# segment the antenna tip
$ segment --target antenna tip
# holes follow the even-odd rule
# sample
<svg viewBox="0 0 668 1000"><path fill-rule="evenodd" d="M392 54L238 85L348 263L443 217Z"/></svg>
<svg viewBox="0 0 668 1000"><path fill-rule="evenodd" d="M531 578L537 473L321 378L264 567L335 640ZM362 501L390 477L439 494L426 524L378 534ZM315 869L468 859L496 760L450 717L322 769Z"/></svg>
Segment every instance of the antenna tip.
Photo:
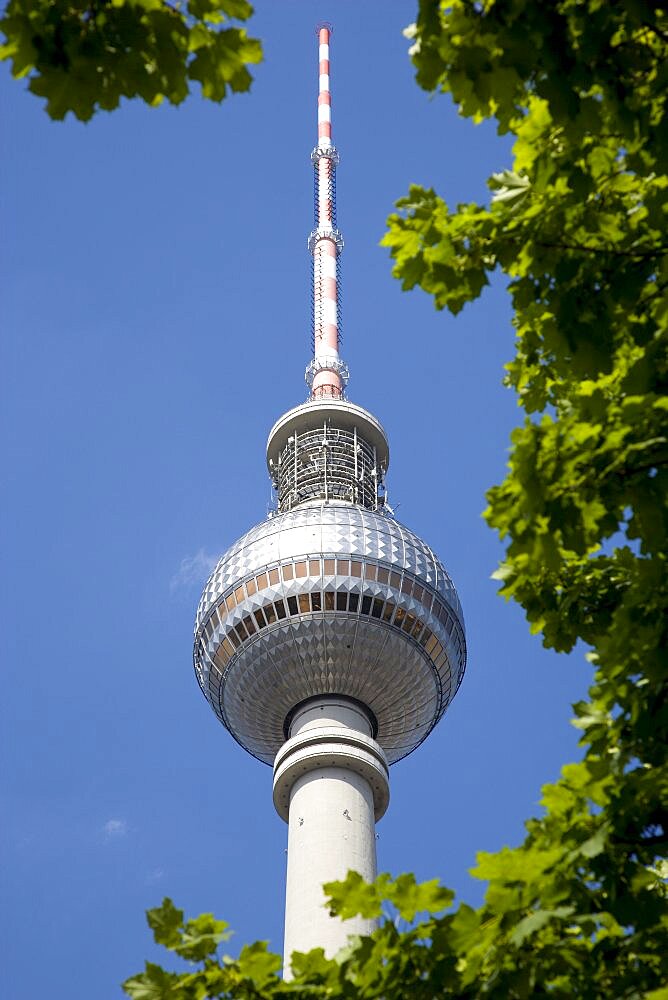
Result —
<svg viewBox="0 0 668 1000"><path fill-rule="evenodd" d="M330 35L335 31L331 22L325 21L321 21L317 23L315 31L318 36L320 36L324 30Z"/></svg>

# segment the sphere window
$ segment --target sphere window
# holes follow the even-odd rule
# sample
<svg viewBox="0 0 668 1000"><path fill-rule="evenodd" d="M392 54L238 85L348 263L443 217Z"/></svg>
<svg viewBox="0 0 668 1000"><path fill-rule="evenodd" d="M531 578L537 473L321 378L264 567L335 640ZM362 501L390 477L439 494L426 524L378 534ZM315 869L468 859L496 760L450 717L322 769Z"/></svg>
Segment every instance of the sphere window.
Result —
<svg viewBox="0 0 668 1000"><path fill-rule="evenodd" d="M329 612L340 612L370 616L405 632L416 640L442 676L443 685L449 682L448 657L463 660L465 647L462 632L447 606L425 586L412 579L412 575L358 559L315 558L304 556L288 563L265 570L219 599L219 604L211 609L208 619L201 625L199 663L207 664L199 675L202 686L222 683L223 671L241 645L257 632L290 615ZM220 635L229 615L245 598L259 593L271 586L280 586L281 571L284 580L303 579L308 576L317 577L324 571L324 575L333 578L337 572L346 577L348 587L352 577L391 586L406 596L412 596L425 610L416 614L372 593L350 593L346 590L314 590L270 602L248 614L234 628L229 622L227 635ZM448 654L425 621L425 615L431 611L451 637ZM207 646L216 650L212 658L207 651ZM217 687L211 696L217 698Z"/></svg>
<svg viewBox="0 0 668 1000"><path fill-rule="evenodd" d="M224 668L229 661L230 657L225 649L222 646L218 648L214 657L214 661L219 667Z"/></svg>
<svg viewBox="0 0 668 1000"><path fill-rule="evenodd" d="M411 633L414 627L416 621L415 616L410 613L407 613L404 621L402 627L405 632Z"/></svg>

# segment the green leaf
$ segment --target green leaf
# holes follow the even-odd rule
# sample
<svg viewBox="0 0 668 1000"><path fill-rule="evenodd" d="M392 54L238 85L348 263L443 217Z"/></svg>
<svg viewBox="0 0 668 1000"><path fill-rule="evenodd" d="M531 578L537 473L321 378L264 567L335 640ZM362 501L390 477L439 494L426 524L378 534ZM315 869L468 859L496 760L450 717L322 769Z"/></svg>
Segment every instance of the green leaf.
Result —
<svg viewBox="0 0 668 1000"><path fill-rule="evenodd" d="M124 991L135 1000L179 1000L179 995L185 999L185 994L179 989L184 978L176 974L167 972L156 964L146 963L145 972L126 980L123 984Z"/></svg>
<svg viewBox="0 0 668 1000"><path fill-rule="evenodd" d="M357 872L349 871L344 881L325 883L323 889L329 901L331 914L346 920L358 915L370 919L380 918L382 897L378 886L383 884L387 876L380 876L378 882L369 884Z"/></svg>
<svg viewBox="0 0 668 1000"><path fill-rule="evenodd" d="M275 980L283 963L281 957L268 951L266 942L255 942L254 944L243 947L238 958L238 970L243 977L252 980L258 989L262 989L270 982Z"/></svg>
<svg viewBox="0 0 668 1000"><path fill-rule="evenodd" d="M168 948L172 949L180 943L183 926L183 911L176 908L170 898L165 897L161 906L147 911L147 921L152 931L155 942Z"/></svg>
<svg viewBox="0 0 668 1000"><path fill-rule="evenodd" d="M551 910L536 910L522 919L517 925L510 936L510 940L513 945L518 946L522 944L531 936L556 919L563 919L572 915L574 911L574 906L564 906Z"/></svg>
<svg viewBox="0 0 668 1000"><path fill-rule="evenodd" d="M421 883L416 882L414 875L407 873L399 876L392 882L388 882L381 890L387 899L394 903L401 917L411 923L419 912L434 913L441 912L452 904L454 897L454 893L441 885L437 879Z"/></svg>
<svg viewBox="0 0 668 1000"><path fill-rule="evenodd" d="M175 951L183 957L192 961L200 961L215 953L220 942L231 937L227 922L217 920L210 914L203 914L187 922L183 930L179 945L174 947Z"/></svg>
<svg viewBox="0 0 668 1000"><path fill-rule="evenodd" d="M528 177L507 169L501 172L493 174L488 183L493 192L492 203L503 203L517 209L530 192L530 182Z"/></svg>

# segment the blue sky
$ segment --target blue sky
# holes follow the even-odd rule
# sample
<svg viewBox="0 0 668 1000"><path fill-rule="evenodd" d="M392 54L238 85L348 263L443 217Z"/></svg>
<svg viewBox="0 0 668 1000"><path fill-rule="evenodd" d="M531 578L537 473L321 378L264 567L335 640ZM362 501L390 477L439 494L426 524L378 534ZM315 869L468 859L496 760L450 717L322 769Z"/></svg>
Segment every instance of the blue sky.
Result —
<svg viewBox="0 0 668 1000"><path fill-rule="evenodd" d="M263 458L267 432L279 414L306 397L302 376L310 350L308 233L312 219L310 150L315 143L316 21L331 19L334 134L342 158L338 176L339 224L347 241L343 262L343 354L352 371L349 396L379 416L391 439L389 495L398 517L432 544L453 576L465 610L469 651L468 673L452 708L424 746L392 770L392 805L378 828L380 869L440 878L471 903L481 900L481 886L467 876L476 852L519 842L524 819L536 811L541 785L577 754L570 704L583 694L589 672L581 654L556 657L529 635L521 610L499 599L490 576L503 550L481 518L485 489L502 478L511 428L521 419L513 395L501 386L503 365L512 355L510 308L501 280L456 319L437 312L423 293L403 294L378 243L391 206L412 181L434 186L452 204L486 197L485 178L509 163L509 146L490 128L459 119L448 98L431 98L416 87L401 30L415 15L409 0L295 0L279 3L258 0L254 28L267 49L251 92L214 106L194 95L182 108L151 110L133 103L89 123L51 123L36 100L2 71L2 104L6 127L2 211L6 231L1 420L4 509L1 528L4 685L2 739L4 997L119 998L121 981L154 955L143 913L167 894L190 913L213 911L236 929L231 949L260 937L281 948L286 828L272 810L270 770L243 752L221 727L199 692L191 666L192 621L201 586L217 555L266 514L270 491Z"/></svg>

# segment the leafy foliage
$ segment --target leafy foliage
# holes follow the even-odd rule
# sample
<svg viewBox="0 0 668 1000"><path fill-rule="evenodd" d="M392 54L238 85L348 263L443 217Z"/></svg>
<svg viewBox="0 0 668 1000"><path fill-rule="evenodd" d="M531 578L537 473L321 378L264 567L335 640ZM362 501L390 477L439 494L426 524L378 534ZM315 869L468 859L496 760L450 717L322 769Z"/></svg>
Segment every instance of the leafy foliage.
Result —
<svg viewBox="0 0 668 1000"><path fill-rule="evenodd" d="M418 82L428 90L448 92L468 118L495 118L500 131L515 134L514 163L492 175L490 205L460 204L453 212L433 190L414 186L391 216L385 240L404 288L420 287L453 314L480 295L496 268L508 277L518 341L506 376L527 416L514 433L506 481L490 490L486 518L507 542L506 557L497 574L503 595L518 601L546 646L565 653L584 643L595 672L588 700L575 706L584 757L543 790L543 815L528 821L526 839L519 847L479 856L474 876L488 882L484 906L449 908L453 897L432 882L419 887L409 875L367 886L352 872L342 884L328 886L334 914L378 916L391 904L409 926L392 919L330 961L320 951L294 958L291 985L270 974L254 996L394 998L555 998L668 1000L668 917L666 887L668 699L666 693L668 582L668 400L668 247L666 243L668 14L651 0L558 0L550 4L527 0L422 0L411 34ZM224 992L170 992L169 997L247 996L242 959L222 965L237 977Z"/></svg>
<svg viewBox="0 0 668 1000"><path fill-rule="evenodd" d="M511 944L532 943L521 964L530 976L536 975L545 939L559 948L560 962L587 976L587 996L635 996L661 982L661 956L668 953L661 861L666 848L668 708L666 693L668 578L668 410L667 387L668 246L666 242L668 17L664 8L640 1L563 0L550 5L518 0L442 4L423 1L411 33L418 81L427 89L450 92L462 114L478 120L495 116L500 131L515 134L513 165L491 177L491 205L461 204L453 212L433 190L414 186L398 205L385 238L404 288L420 287L454 314L480 294L497 268L508 275L518 341L506 375L528 417L513 433L509 475L488 493L487 521L507 540L506 559L496 574L503 594L519 601L545 646L567 652L582 640L596 669L589 701L575 706L585 752L583 762L565 767L560 781L544 790L545 817L528 822L528 838L519 849L480 859L476 875L489 879L488 915L512 927ZM585 995L585 987L566 977L563 995ZM544 982L555 990L558 977Z"/></svg>
<svg viewBox="0 0 668 1000"><path fill-rule="evenodd" d="M9 0L0 24L6 42L0 47L0 58L11 60L13 77L29 77L29 90L46 100L46 110L52 119L63 119L69 111L85 122L99 109L114 110L123 98L140 98L153 107L165 100L178 105L188 96L192 80L200 83L203 96L220 102L229 92L248 91L252 78L247 67L262 60L261 44L242 28L230 24L230 19L246 22L254 10L247 0L140 0Z"/></svg>

